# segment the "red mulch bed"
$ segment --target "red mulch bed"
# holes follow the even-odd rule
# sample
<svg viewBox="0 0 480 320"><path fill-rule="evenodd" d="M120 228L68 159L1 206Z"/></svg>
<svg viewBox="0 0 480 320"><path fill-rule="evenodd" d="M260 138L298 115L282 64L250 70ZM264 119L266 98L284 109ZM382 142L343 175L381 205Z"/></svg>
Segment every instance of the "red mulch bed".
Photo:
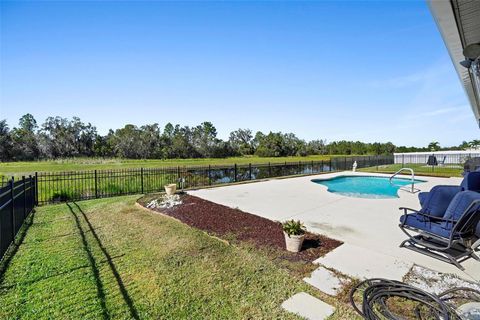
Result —
<svg viewBox="0 0 480 320"><path fill-rule="evenodd" d="M320 235L307 232L302 249L299 253L291 253L285 250L285 242L282 228L280 223L235 209L218 204L193 196L184 193L181 197L183 203L170 209L151 209L177 219L188 225L202 230L228 240L233 236L235 240L251 242L258 247L274 248L282 251L284 257L290 260L297 261L301 260L310 262L332 250L342 244L342 242ZM139 203L144 206L147 204L140 200Z"/></svg>

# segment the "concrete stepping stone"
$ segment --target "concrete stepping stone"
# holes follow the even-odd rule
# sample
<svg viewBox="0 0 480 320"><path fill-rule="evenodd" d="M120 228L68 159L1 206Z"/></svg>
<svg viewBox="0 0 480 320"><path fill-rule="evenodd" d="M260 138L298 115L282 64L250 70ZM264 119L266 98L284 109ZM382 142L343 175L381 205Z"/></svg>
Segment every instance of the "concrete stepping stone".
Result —
<svg viewBox="0 0 480 320"><path fill-rule="evenodd" d="M303 279L304 281L323 292L328 294L334 296L338 294L338 290L342 288L344 284L345 284L351 280L344 277L340 277L333 272L323 267L319 267L314 271L312 272L311 276Z"/></svg>
<svg viewBox="0 0 480 320"><path fill-rule="evenodd" d="M332 306L304 292L301 292L296 294L284 302L282 304L282 308L289 312L294 313L308 320L321 320L325 319L331 315L336 310Z"/></svg>

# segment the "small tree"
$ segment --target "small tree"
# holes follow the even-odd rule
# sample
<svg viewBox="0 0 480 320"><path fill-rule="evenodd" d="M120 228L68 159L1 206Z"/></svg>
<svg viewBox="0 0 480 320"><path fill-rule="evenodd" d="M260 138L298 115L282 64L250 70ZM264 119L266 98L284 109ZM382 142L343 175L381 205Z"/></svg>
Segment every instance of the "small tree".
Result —
<svg viewBox="0 0 480 320"><path fill-rule="evenodd" d="M439 142L434 141L432 142L428 145L428 149L431 151L436 151L440 150L440 146Z"/></svg>

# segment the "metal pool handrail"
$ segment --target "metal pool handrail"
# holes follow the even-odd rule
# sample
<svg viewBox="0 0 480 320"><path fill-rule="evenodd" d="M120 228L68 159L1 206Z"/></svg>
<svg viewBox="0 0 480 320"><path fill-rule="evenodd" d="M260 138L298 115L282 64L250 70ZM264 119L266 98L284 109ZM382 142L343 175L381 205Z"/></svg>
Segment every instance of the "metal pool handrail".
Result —
<svg viewBox="0 0 480 320"><path fill-rule="evenodd" d="M414 186L415 181L415 177L414 170L411 168L404 167L395 172L389 179L390 184L393 186L403 187L402 185L394 184L392 180L394 180L392 179L403 171L409 171L411 175L411 190L406 189L406 191L413 193L415 193L416 190Z"/></svg>

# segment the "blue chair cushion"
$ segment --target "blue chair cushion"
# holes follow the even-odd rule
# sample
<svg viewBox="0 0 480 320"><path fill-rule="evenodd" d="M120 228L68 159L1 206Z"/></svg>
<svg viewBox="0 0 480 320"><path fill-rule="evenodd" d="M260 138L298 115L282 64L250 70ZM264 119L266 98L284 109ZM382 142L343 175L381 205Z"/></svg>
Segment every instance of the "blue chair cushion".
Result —
<svg viewBox="0 0 480 320"><path fill-rule="evenodd" d="M468 183L467 179L470 173L471 172L467 172L464 176L464 177L460 185L462 189L462 191L468 190Z"/></svg>
<svg viewBox="0 0 480 320"><path fill-rule="evenodd" d="M451 229L448 229L448 225L442 222L434 222L427 217L418 214L412 213L414 214L408 214L400 216L400 222L412 228L424 231L443 237L448 238L450 235Z"/></svg>
<svg viewBox="0 0 480 320"><path fill-rule="evenodd" d="M462 191L457 194L452 200L444 214L443 219L451 219L458 220L469 206L476 200L480 200L480 193L472 191ZM478 209L479 205L477 204L472 210Z"/></svg>
<svg viewBox="0 0 480 320"><path fill-rule="evenodd" d="M421 212L424 213L441 218L443 217L448 207L452 200L461 190L461 186L434 186L431 190L427 195L423 196L424 200L423 200Z"/></svg>
<svg viewBox="0 0 480 320"><path fill-rule="evenodd" d="M417 195L421 206L423 207L425 203L428 199L430 194L434 189L439 188L450 188L454 187L458 188L458 192L461 191L466 191L468 190L473 191L480 192L480 174L479 170L474 172L470 172L466 173L459 187L453 186L442 186L442 185L431 188L433 189L429 192L421 192ZM455 194L449 194L453 197ZM450 198L449 202L452 199Z"/></svg>
<svg viewBox="0 0 480 320"><path fill-rule="evenodd" d="M423 206L424 203L429 194L429 192L421 192L418 194L418 198L421 206Z"/></svg>
<svg viewBox="0 0 480 320"><path fill-rule="evenodd" d="M480 190L480 172L476 171L472 172L470 172L466 174L461 184L462 190L466 190L479 192Z"/></svg>

